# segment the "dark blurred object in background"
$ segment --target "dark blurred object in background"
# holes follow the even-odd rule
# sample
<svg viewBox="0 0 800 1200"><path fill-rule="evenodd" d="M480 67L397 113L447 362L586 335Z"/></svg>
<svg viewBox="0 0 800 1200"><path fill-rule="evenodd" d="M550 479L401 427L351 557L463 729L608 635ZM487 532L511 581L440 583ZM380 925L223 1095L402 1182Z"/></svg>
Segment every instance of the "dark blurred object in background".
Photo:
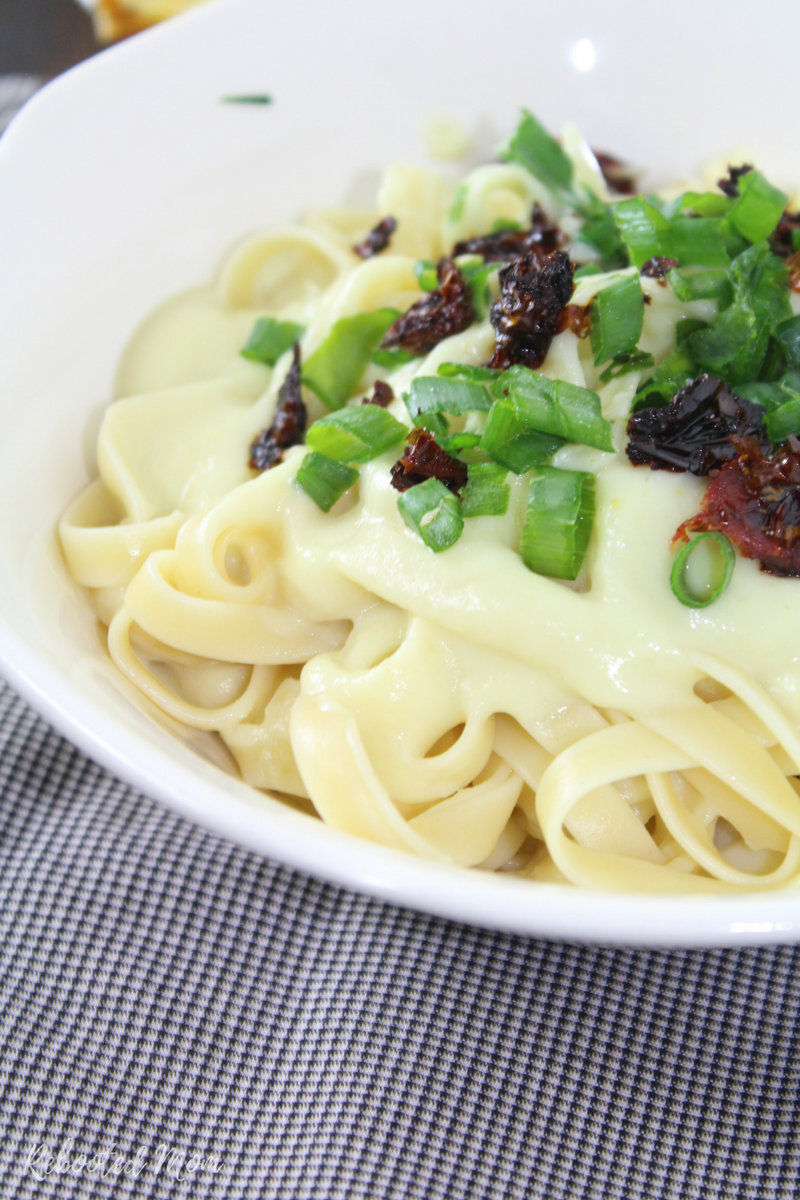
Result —
<svg viewBox="0 0 800 1200"><path fill-rule="evenodd" d="M32 75L51 78L96 52L100 47L96 39L90 14L74 0L0 0L0 75Z"/></svg>

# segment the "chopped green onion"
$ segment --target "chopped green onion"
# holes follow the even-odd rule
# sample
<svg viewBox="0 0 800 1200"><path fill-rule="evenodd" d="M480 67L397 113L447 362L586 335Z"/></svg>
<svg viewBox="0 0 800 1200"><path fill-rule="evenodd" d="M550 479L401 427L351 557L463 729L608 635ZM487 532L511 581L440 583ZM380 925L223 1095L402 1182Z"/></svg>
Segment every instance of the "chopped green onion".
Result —
<svg viewBox="0 0 800 1200"><path fill-rule="evenodd" d="M739 195L730 211L729 218L733 226L742 236L755 243L767 238L775 229L784 211L788 199L787 195L769 183L759 171L752 170L738 179Z"/></svg>
<svg viewBox="0 0 800 1200"><path fill-rule="evenodd" d="M519 474L528 470L533 466L547 461L564 442L563 438L532 429L529 423L521 419L516 405L512 399L500 398L492 404L480 447L496 462Z"/></svg>
<svg viewBox="0 0 800 1200"><path fill-rule="evenodd" d="M477 449L481 445L482 439L482 435L477 433L469 432L440 435L437 439L439 445L449 453L453 454L465 450Z"/></svg>
<svg viewBox="0 0 800 1200"><path fill-rule="evenodd" d="M632 411L638 411L643 408L664 406L696 373L696 365L685 347L680 343L659 365L647 381L640 384Z"/></svg>
<svg viewBox="0 0 800 1200"><path fill-rule="evenodd" d="M485 263L483 256L475 254L465 254L455 257L454 263L469 284L475 313L478 320L486 320L493 299L499 294L499 285L498 274L501 264L496 262Z"/></svg>
<svg viewBox="0 0 800 1200"><path fill-rule="evenodd" d="M631 262L639 268L652 257L674 257L674 251L671 227L669 222L656 208L640 197L623 200L613 206L613 215L620 235L628 251Z"/></svg>
<svg viewBox="0 0 800 1200"><path fill-rule="evenodd" d="M635 350L643 328L644 302L639 277L626 277L609 287L605 288L595 295L591 308L591 342L595 365L599 365L622 354Z"/></svg>
<svg viewBox="0 0 800 1200"><path fill-rule="evenodd" d="M562 438L533 430L521 420L517 414L516 405L510 400L498 399L492 405L481 442L481 449L496 462L520 475L532 467L548 461L564 442Z"/></svg>
<svg viewBox="0 0 800 1200"><path fill-rule="evenodd" d="M570 188L573 177L573 164L556 140L551 137L531 113L523 108L520 121L514 134L505 147L500 150L501 157L518 163L552 190L558 191Z"/></svg>
<svg viewBox="0 0 800 1200"><path fill-rule="evenodd" d="M670 582L673 593L682 604L692 608L703 608L715 602L729 584L735 564L735 553L729 539L720 533L708 531L698 534L683 548L675 560L670 575ZM690 564L697 550L704 542L707 549L700 554L706 559L696 559L692 568ZM708 562L708 552L716 548L715 562ZM701 569L705 578L695 579Z"/></svg>
<svg viewBox="0 0 800 1200"><path fill-rule="evenodd" d="M526 566L537 574L574 581L580 571L592 531L595 507L595 478L593 474L543 466L533 474L520 547L520 554Z"/></svg>
<svg viewBox="0 0 800 1200"><path fill-rule="evenodd" d="M462 493L462 514L464 518L504 515L508 507L510 496L510 489L505 481L507 472L505 468L491 463L470 464L467 484Z"/></svg>
<svg viewBox="0 0 800 1200"><path fill-rule="evenodd" d="M768 342L767 349L759 374L762 381L773 382L780 379L785 372L788 364L784 348L776 336L771 335Z"/></svg>
<svg viewBox="0 0 800 1200"><path fill-rule="evenodd" d="M791 366L800 366L800 316L795 316L780 324L775 331L775 336L785 352L786 365Z"/></svg>
<svg viewBox="0 0 800 1200"><path fill-rule="evenodd" d="M457 378L478 383L495 381L502 374L499 370L480 366L452 363L441 363L438 367L438 375L447 378Z"/></svg>
<svg viewBox="0 0 800 1200"><path fill-rule="evenodd" d="M466 253L456 256L453 260L454 264L459 270L465 279L469 280L477 271L482 269L485 265L485 260L481 254Z"/></svg>
<svg viewBox="0 0 800 1200"><path fill-rule="evenodd" d="M601 267L596 263L588 263L579 267L574 271L573 280L576 281L591 276L603 273Z"/></svg>
<svg viewBox="0 0 800 1200"><path fill-rule="evenodd" d="M705 217L691 218L679 215L671 223L675 258L683 265L689 264L710 267L725 267L729 265L729 259L722 236L720 219Z"/></svg>
<svg viewBox="0 0 800 1200"><path fill-rule="evenodd" d="M682 317L678 321L675 329L677 346L680 346L689 335L697 331L708 327L707 322L691 317Z"/></svg>
<svg viewBox="0 0 800 1200"><path fill-rule="evenodd" d="M245 94L241 95L228 95L221 97L222 103L234 104L257 105L269 105L272 101L272 97L265 94Z"/></svg>
<svg viewBox="0 0 800 1200"><path fill-rule="evenodd" d="M677 298L683 302L688 302L700 299L713 299L718 301L720 307L724 307L732 301L733 293L729 272L720 268L707 268L699 269L690 267L673 269L668 274L670 285Z"/></svg>
<svg viewBox="0 0 800 1200"><path fill-rule="evenodd" d="M728 217L721 222L721 231L724 241L726 252L731 262L748 248L748 241L736 232Z"/></svg>
<svg viewBox="0 0 800 1200"><path fill-rule="evenodd" d="M613 216L613 206L605 203L588 190L581 188L580 193L567 198L584 220L576 239L591 246L599 252L603 261L603 270L607 271L628 265L628 257Z"/></svg>
<svg viewBox="0 0 800 1200"><path fill-rule="evenodd" d="M517 418L524 427L606 451L614 451L610 424L602 416L599 397L593 391L559 380L552 380L531 369L518 365L506 370L492 386L492 393L501 399L506 393L515 406Z"/></svg>
<svg viewBox="0 0 800 1200"><path fill-rule="evenodd" d="M251 360L273 366L286 350L302 337L305 330L304 326L291 322L282 322L273 317L264 317L256 321L246 343L240 351L241 355Z"/></svg>
<svg viewBox="0 0 800 1200"><path fill-rule="evenodd" d="M761 405L770 413L787 403L787 393L778 382L754 381L736 386L736 395L740 397Z"/></svg>
<svg viewBox="0 0 800 1200"><path fill-rule="evenodd" d="M328 415L313 423L307 431L307 443L314 449L336 460L361 463L369 461L390 449L405 438L408 432L407 427L382 408L372 403L355 407L346 407Z"/></svg>
<svg viewBox="0 0 800 1200"><path fill-rule="evenodd" d="M419 418L430 413L448 413L454 415L461 415L475 411L488 411L491 403L489 394L485 386L462 379L437 376L418 376L412 380L409 391L402 396L412 420L419 424Z"/></svg>
<svg viewBox="0 0 800 1200"><path fill-rule="evenodd" d="M764 422L768 439L774 444L782 443L791 435L797 435L800 431L800 396L797 396L767 414Z"/></svg>
<svg viewBox="0 0 800 1200"><path fill-rule="evenodd" d="M400 314L396 310L385 308L340 319L334 325L328 336L306 361L302 369L302 380L331 409L339 409L356 389L366 368L388 328Z"/></svg>
<svg viewBox="0 0 800 1200"><path fill-rule="evenodd" d="M439 480L432 478L401 493L398 499L398 508L406 524L418 534L429 548L438 553L447 549L457 541L463 531L463 519L460 500Z"/></svg>
<svg viewBox="0 0 800 1200"><path fill-rule="evenodd" d="M305 456L297 473L296 482L311 498L323 512L328 512L343 493L353 486L359 475L358 470L318 452L312 451Z"/></svg>
<svg viewBox="0 0 800 1200"><path fill-rule="evenodd" d="M461 219L464 209L468 192L468 188L466 184L462 183L457 188L454 194L448 214L448 220L455 222Z"/></svg>
<svg viewBox="0 0 800 1200"><path fill-rule="evenodd" d="M418 260L414 265L414 273L422 290L430 292L438 289L438 274L436 264L429 260Z"/></svg>
<svg viewBox="0 0 800 1200"><path fill-rule="evenodd" d="M489 263L469 275L468 280L471 292L473 307L478 321L485 320L489 315L492 302L499 294L499 269L501 264Z"/></svg>
<svg viewBox="0 0 800 1200"><path fill-rule="evenodd" d="M510 219L500 217L494 220L491 227L491 233L496 233L508 231L511 232L518 232L523 228L519 223Z"/></svg>
<svg viewBox="0 0 800 1200"><path fill-rule="evenodd" d="M380 348L373 353L371 360L374 364L390 370L394 370L401 366L413 361L419 356L400 348L390 349L382 349Z"/></svg>
<svg viewBox="0 0 800 1200"><path fill-rule="evenodd" d="M752 246L738 255L731 265L730 274L734 295L733 303L718 314L713 326L690 335L685 344L700 367L722 378L731 386L759 377L773 331L791 316L785 264L770 253L768 244L764 241Z"/></svg>
<svg viewBox="0 0 800 1200"><path fill-rule="evenodd" d="M720 217L726 215L731 209L733 201L725 195L713 192L703 193L689 191L681 195L678 206L681 210L693 212L699 217Z"/></svg>
<svg viewBox="0 0 800 1200"><path fill-rule="evenodd" d="M600 381L605 384L631 373L647 369L654 366L654 360L653 355L647 352L636 351L628 354L617 356L605 370L600 374Z"/></svg>

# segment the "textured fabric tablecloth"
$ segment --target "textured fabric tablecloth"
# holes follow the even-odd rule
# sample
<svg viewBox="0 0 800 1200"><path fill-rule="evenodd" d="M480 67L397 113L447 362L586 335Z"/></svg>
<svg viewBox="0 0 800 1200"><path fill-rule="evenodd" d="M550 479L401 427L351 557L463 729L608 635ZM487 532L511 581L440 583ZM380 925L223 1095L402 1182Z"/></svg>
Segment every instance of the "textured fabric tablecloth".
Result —
<svg viewBox="0 0 800 1200"><path fill-rule="evenodd" d="M669 953L580 948L493 934L392 908L315 881L198 829L116 781L50 729L0 682L0 1197L169 1196L318 1200L398 1198L590 1198L788 1200L800 1191L800 1116L798 1112L800 951L790 947L743 951Z"/></svg>

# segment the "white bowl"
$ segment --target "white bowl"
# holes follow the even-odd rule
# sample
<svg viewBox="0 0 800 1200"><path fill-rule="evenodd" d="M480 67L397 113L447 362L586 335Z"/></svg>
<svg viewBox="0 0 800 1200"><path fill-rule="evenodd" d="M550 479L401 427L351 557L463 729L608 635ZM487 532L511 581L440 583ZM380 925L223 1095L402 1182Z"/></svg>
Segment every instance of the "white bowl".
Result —
<svg viewBox="0 0 800 1200"><path fill-rule="evenodd" d="M255 0L222 0L101 54L53 83L31 101L0 141L0 671L61 732L117 775L186 816L255 850L352 889L457 920L549 938L670 946L737 945L796 940L800 931L800 895L793 893L693 899L605 895L441 867L337 833L234 780L144 715L114 680L99 647L95 626L55 551L54 523L88 476L81 448L111 390L114 367L127 338L146 312L173 292L211 279L222 253L244 234L286 220L307 207L340 202L354 182L393 160L425 160L422 124L434 112L458 117L485 144L513 127L520 105L530 106L551 129L574 117L593 144L652 168L655 182L687 173L710 157L746 143L776 183L800 183L800 160L788 136L800 18L798 5L764 0L754 33L743 4L675 0L668 6L613 0L548 5L408 0L401 6L351 0L344 6L313 0L287 5ZM270 107L225 105L221 95L271 93Z"/></svg>

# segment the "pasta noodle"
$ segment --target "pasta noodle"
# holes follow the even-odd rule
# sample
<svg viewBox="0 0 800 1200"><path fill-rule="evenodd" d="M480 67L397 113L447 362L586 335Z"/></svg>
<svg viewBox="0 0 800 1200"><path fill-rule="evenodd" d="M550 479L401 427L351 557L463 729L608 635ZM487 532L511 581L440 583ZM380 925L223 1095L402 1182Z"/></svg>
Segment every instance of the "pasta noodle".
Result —
<svg viewBox="0 0 800 1200"><path fill-rule="evenodd" d="M432 860L598 889L659 893L710 893L792 886L800 875L800 680L794 582L760 572L756 561L739 558L731 584L712 608L680 605L669 587L674 530L699 509L704 485L694 475L635 469L624 455L624 423L646 371L633 369L603 382L587 340L567 327L554 334L541 375L597 392L617 450L567 443L555 452L553 465L594 475L597 514L583 570L574 584L533 573L518 555L531 477L510 474L507 512L470 519L456 545L435 554L403 519L389 476L396 448L362 464L357 482L325 513L295 482L308 447L290 446L279 464L258 474L248 464L248 446L271 422L293 358L287 349L271 367L238 354L257 316L299 324L304 363L341 319L388 309L404 312L422 296L416 262L439 259L454 243L487 234L499 221L524 223L533 205L570 227L560 196L522 166L508 162L474 169L453 197L440 177L420 168L390 167L373 212L324 211L295 226L252 237L227 257L215 285L174 298L146 321L126 351L98 439L99 477L70 505L59 526L69 571L108 628L108 651L121 674L168 717L221 738L246 782L313 810L334 828ZM445 363L479 366L492 358L496 331L487 315L405 363L368 365L352 395L355 405L385 379L396 397L387 411L411 427L401 396ZM716 299L682 300L657 278L640 277L646 301L639 350L658 366L675 348L678 321L714 319ZM604 289L640 272L630 267L579 278L570 304L583 309ZM600 199L609 197L592 154L571 126L562 143ZM380 218L392 215L398 227L386 250L361 260L351 249ZM455 417L450 430L482 433L485 413ZM310 421L328 412L317 395L303 388Z"/></svg>

